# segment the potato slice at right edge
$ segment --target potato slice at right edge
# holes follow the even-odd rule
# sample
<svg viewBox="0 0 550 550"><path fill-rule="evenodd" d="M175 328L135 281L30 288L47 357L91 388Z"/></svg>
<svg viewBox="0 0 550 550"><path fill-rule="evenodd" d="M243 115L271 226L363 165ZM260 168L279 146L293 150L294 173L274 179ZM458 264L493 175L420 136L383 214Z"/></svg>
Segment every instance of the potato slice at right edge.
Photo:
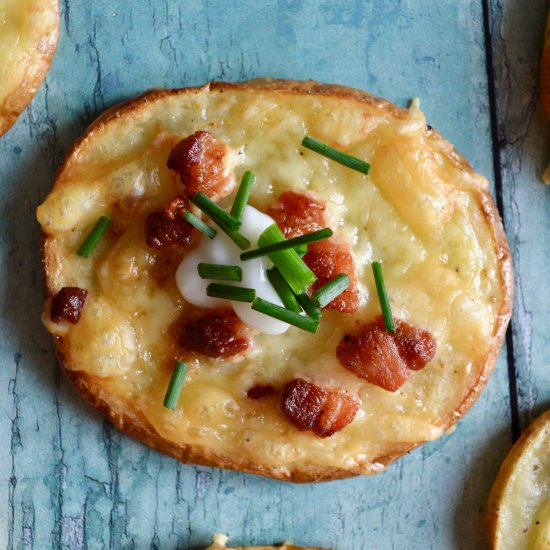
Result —
<svg viewBox="0 0 550 550"><path fill-rule="evenodd" d="M530 425L514 445L501 467L489 498L487 523L491 545L496 550L535 550L550 549L550 410L542 415Z"/></svg>
<svg viewBox="0 0 550 550"><path fill-rule="evenodd" d="M205 550L331 550L317 547L307 547L296 546L288 542L278 546L265 546L243 547L227 547L228 537L222 534L214 534L214 544Z"/></svg>

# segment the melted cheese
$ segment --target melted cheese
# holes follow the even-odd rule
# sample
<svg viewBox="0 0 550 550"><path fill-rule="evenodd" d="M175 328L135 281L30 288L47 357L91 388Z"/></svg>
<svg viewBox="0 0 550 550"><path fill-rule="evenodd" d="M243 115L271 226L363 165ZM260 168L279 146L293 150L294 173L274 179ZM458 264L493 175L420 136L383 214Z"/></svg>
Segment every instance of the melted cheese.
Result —
<svg viewBox="0 0 550 550"><path fill-rule="evenodd" d="M201 91L159 98L120 124L112 123L85 141L67 163L50 196L38 210L39 220L50 241L46 250L62 264L52 263L48 284L53 294L66 285L84 286L90 293L79 324L71 327L49 322L47 302L43 321L53 334L62 335L75 358L69 366L109 379L110 390L126 398L147 417L159 434L173 442L200 444L233 456L245 456L261 464L280 465L307 462L374 474L383 467L376 460L416 442L435 439L442 434L442 419L453 413L477 381L491 347L503 298L494 241L480 205L479 191L488 189L486 179L464 170L448 153L448 143L426 131L424 116L416 107L400 117L361 102L327 97L227 89L225 93ZM351 240L358 273L362 304L354 315L327 311L315 336L292 327L283 335L256 334L254 351L240 361L223 363L204 358L192 360L176 413L161 407L176 351L171 326L191 309L176 288L173 275L177 262L159 287L155 253L144 244L144 219L147 213L162 206L178 193L178 184L165 165L172 144L199 129L208 129L235 148L244 148L246 161L237 170L237 178L250 169L258 178L249 203L262 210L285 189L310 190L326 198L336 232ZM334 352L344 333L380 314L369 262L382 259L395 316L433 332L438 344L437 356L423 371L415 372L400 390L393 394L361 380L340 366ZM361 397L361 410L350 426L326 440L299 431L285 420L275 396L253 401L245 393L255 383L279 386L300 375L324 386L350 390ZM337 135L340 145L356 156L372 161L372 174L365 176L299 147L305 133L328 143ZM84 260L73 253L97 217L104 214L112 217L117 236L105 237L91 259Z"/></svg>
<svg viewBox="0 0 550 550"><path fill-rule="evenodd" d="M495 550L547 550L550 546L550 414L546 413L528 428L528 432L517 443L506 460L495 484L495 489L500 495L498 502L498 517L495 536Z"/></svg>
<svg viewBox="0 0 550 550"><path fill-rule="evenodd" d="M0 108L8 97L27 81L33 82L37 71L43 70L39 62L42 49L47 45L40 42L42 37L54 31L57 27L58 16L56 0L0 0Z"/></svg>

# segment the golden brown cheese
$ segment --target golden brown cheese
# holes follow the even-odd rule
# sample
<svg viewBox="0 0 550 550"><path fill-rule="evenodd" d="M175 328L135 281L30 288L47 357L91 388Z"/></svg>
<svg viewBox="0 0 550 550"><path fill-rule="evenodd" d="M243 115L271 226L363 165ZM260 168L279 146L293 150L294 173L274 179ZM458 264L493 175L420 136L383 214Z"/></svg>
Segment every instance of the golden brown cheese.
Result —
<svg viewBox="0 0 550 550"><path fill-rule="evenodd" d="M45 76L55 49L58 32L59 9L57 0L0 0L0 136L10 127L32 97Z"/></svg>
<svg viewBox="0 0 550 550"><path fill-rule="evenodd" d="M550 412L548 411L529 426L521 438L517 441L502 465L490 497L488 515L490 536L494 550L544 550L550 547Z"/></svg>
<svg viewBox="0 0 550 550"><path fill-rule="evenodd" d="M117 124L107 117L96 129L102 138L88 137L72 152L47 200L38 208L38 218L46 236L47 284L50 295L64 286L79 286L90 291L79 325L52 324L47 314L42 318L50 333L65 338L64 347L73 356L67 367L109 379L109 391L129 401L163 438L175 444L203 445L228 457L240 457L268 467L298 468L304 463L368 474L382 470L387 459L419 442L437 439L461 414L484 384L507 321L510 288L508 260L495 241L486 179L472 172L441 137L427 130L424 116L416 107L408 111L329 95L309 95L222 85L159 95L143 109L132 109L130 122ZM174 359L170 326L189 309L171 279L160 289L153 275L155 256L145 244L143 226L146 213L160 208L177 194L177 185L165 162L175 141L203 128L245 154L236 179L249 169L258 177L249 203L263 211L284 190L308 190L324 198L332 214L332 226L351 243L362 298L355 314L327 311L315 336L292 327L282 336L256 335L254 351L237 363L221 363L204 358L191 364L176 413L161 407ZM334 353L344 333L352 331L358 321L368 322L380 315L370 264L371 260L381 260L395 316L432 333L439 347L435 358L423 371L415 372L400 390L392 394L359 378L342 368ZM351 425L329 438L321 439L292 427L271 399L250 400L246 390L259 383L281 388L289 379L303 377L325 387L352 392L361 399L361 408ZM299 146L306 133L372 162L372 173L366 177ZM77 247L99 215L112 216L119 235L107 235L89 260L74 255ZM139 204L133 216L122 216L117 206L122 200Z"/></svg>

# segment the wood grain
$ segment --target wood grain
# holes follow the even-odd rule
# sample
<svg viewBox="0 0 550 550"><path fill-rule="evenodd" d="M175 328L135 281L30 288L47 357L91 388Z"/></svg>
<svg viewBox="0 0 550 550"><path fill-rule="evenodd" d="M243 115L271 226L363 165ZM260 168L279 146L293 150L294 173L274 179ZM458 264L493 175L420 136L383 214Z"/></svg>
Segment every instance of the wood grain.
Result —
<svg viewBox="0 0 550 550"><path fill-rule="evenodd" d="M540 177L550 159L548 144L548 122L538 97L538 71L548 5L543 1L534 2L527 11L516 4L493 0L491 4L491 16L492 53L495 63L495 111L497 122L494 135L495 151L500 171L503 217L515 262L516 294L513 319L508 340L514 352L510 355L512 375L515 379L517 422L516 437L539 414L550 407L550 379L548 375L548 358L550 327L550 293L546 287L550 265L548 246L550 231L550 189L541 184Z"/></svg>
<svg viewBox="0 0 550 550"><path fill-rule="evenodd" d="M484 548L483 516L489 489L512 439L510 399L522 414L550 398L550 383L544 375L550 299L544 287L549 265L546 245L550 240L550 193L536 179L546 161L547 124L541 116L534 92L536 58L543 25L544 0L532 0L524 14L510 1L467 0L269 1L196 0L185 2L150 0L130 4L122 0L76 2L64 1L59 49L45 85L11 131L0 140L0 162L2 287L0 403L0 548L72 549L133 548L181 549L207 546L214 531L227 532L236 545L291 539L297 543L335 547L341 550ZM210 80L238 80L262 76L311 79L363 88L401 104L418 95L432 125L457 146L478 171L492 179L496 167L498 191L516 257L518 292L510 353L503 352L485 392L454 433L411 453L380 476L314 485L294 486L242 474L181 465L123 436L80 401L59 372L47 334L40 326L41 280L35 212L72 140L107 106L155 86L197 85ZM490 50L498 84L490 95L492 70L488 70L484 24L494 32ZM518 394L509 376L517 371Z"/></svg>

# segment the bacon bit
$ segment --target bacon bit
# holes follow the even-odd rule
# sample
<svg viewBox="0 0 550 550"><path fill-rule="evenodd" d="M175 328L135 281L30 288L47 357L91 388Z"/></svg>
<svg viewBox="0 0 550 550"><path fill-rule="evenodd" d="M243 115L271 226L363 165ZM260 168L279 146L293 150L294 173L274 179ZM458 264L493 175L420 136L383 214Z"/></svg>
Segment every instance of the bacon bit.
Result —
<svg viewBox="0 0 550 550"><path fill-rule="evenodd" d="M352 256L347 245L332 239L309 244L308 252L303 259L318 278L313 287L314 292L338 274L343 273L348 274L351 280L351 286L323 309L335 309L347 313L352 313L357 310L359 299L359 294L357 286L357 276ZM286 191L281 194L276 203L268 208L267 214L274 219L286 238L293 238L323 228L326 222L326 205L306 194L293 191Z"/></svg>
<svg viewBox="0 0 550 550"><path fill-rule="evenodd" d="M400 320L396 320L396 329L395 336L401 357L405 360L409 369L414 370L422 370L435 355L437 347L437 343L431 333L408 324Z"/></svg>
<svg viewBox="0 0 550 550"><path fill-rule="evenodd" d="M166 204L164 209L164 213L167 219L171 221L178 219L180 219L184 212L188 209L189 205L189 201L184 197L180 196L176 196L171 202Z"/></svg>
<svg viewBox="0 0 550 550"><path fill-rule="evenodd" d="M342 392L335 392L329 391L327 394L327 400L316 423L316 433L322 437L328 437L339 431L352 422L356 415L359 408L359 401L355 396Z"/></svg>
<svg viewBox="0 0 550 550"><path fill-rule="evenodd" d="M336 354L341 364L359 377L386 390L394 392L400 388L409 377L411 370L418 370L424 367L434 357L436 349L436 342L430 333L412 326L402 321L396 319L396 331L393 335L385 329L383 320L380 316L376 321L366 324L356 334L344 336L337 349Z"/></svg>
<svg viewBox="0 0 550 550"><path fill-rule="evenodd" d="M359 301L359 292L357 286L357 276L352 255L347 245L333 238L308 244L308 252L303 259L308 266L316 275L317 279L313 285L312 290L314 291L321 287L340 273L346 273L350 278L350 286L323 309L334 309L344 313L352 313L357 310Z"/></svg>
<svg viewBox="0 0 550 550"><path fill-rule="evenodd" d="M303 235L325 227L325 216L326 204L319 201L304 193L300 193L293 191L286 191L281 194L276 202L268 208L267 214L273 218L287 239Z"/></svg>
<svg viewBox="0 0 550 550"><path fill-rule="evenodd" d="M287 418L302 431L310 430L320 437L328 437L339 431L349 424L355 417L359 408L359 400L353 395L343 392L327 390L305 380L298 378L287 383L283 388L282 409Z"/></svg>
<svg viewBox="0 0 550 550"><path fill-rule="evenodd" d="M181 346L189 351L196 352L214 358L226 358L240 354L248 350L251 345L251 341L246 327L238 317L233 310L221 310L209 313L199 319L187 322L179 329L179 341Z"/></svg>
<svg viewBox="0 0 550 550"><path fill-rule="evenodd" d="M233 171L235 160L234 151L225 143L206 131L197 131L192 135L178 142L171 152L167 162L168 168L178 172L186 193L188 197L202 190L209 198L216 199L222 198L230 194L235 186L236 180Z"/></svg>
<svg viewBox="0 0 550 550"><path fill-rule="evenodd" d="M87 290L76 287L63 287L52 300L50 311L50 317L53 322L57 323L66 320L75 325L80 320L81 312L88 294Z"/></svg>
<svg viewBox="0 0 550 550"><path fill-rule="evenodd" d="M282 409L284 413L289 419L293 423L301 430L314 430L315 424L318 417L320 417L323 406L326 401L326 390L314 384L301 379L295 379L285 384L283 390L282 405Z"/></svg>
<svg viewBox="0 0 550 550"><path fill-rule="evenodd" d="M250 388L247 392L247 397L257 400L269 395L276 393L276 391L274 387L270 385L257 385Z"/></svg>
<svg viewBox="0 0 550 550"><path fill-rule="evenodd" d="M182 197L177 197L166 205L164 210L155 212L149 214L146 220L147 243L149 247L157 249L174 246L188 246L192 241L192 236L193 226L183 219L183 212L188 208L188 203L186 199Z"/></svg>
<svg viewBox="0 0 550 550"><path fill-rule="evenodd" d="M399 389L409 377L410 372L404 360L400 355L396 342L392 334L386 331L384 327L375 322L364 327L359 333L352 336L345 336L337 348L336 355L343 366L358 376L386 390L393 392Z"/></svg>

